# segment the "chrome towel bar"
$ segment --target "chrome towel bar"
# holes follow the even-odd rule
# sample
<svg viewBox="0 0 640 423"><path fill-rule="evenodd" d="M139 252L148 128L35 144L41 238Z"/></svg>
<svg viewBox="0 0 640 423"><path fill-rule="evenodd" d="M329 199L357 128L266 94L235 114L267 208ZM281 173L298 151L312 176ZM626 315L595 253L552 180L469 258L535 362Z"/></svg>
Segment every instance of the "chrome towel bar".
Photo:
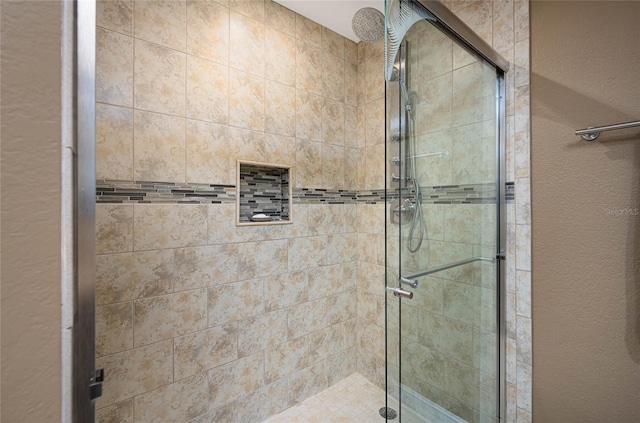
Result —
<svg viewBox="0 0 640 423"><path fill-rule="evenodd" d="M495 262L495 258L476 257L472 257L447 264L435 267L400 277L399 280L400 284L406 284L414 288L418 287L418 282L415 278L435 273L455 267L470 263L477 261L481 261L493 263Z"/></svg>
<svg viewBox="0 0 640 423"><path fill-rule="evenodd" d="M631 128L636 127L640 127L640 119L639 121L635 121L597 127L591 127L575 131L575 135L581 135L584 140L588 141L592 141L598 138L601 132L616 130Z"/></svg>

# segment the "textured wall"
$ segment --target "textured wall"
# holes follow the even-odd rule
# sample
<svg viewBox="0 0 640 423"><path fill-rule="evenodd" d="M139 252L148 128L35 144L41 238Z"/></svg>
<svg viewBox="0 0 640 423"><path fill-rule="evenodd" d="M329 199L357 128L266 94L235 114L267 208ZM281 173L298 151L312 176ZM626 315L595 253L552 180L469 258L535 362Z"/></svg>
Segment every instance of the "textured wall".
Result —
<svg viewBox="0 0 640 423"><path fill-rule="evenodd" d="M638 227L640 138L638 129L602 133L597 141L589 143L572 134L577 129L640 119L640 88L637 71L640 67L640 4L636 2L533 2L532 7L532 157L534 214L533 297L534 329L534 414L536 421L547 423L577 421L588 423L605 421L640 422L640 304Z"/></svg>
<svg viewBox="0 0 640 423"><path fill-rule="evenodd" d="M2 128L2 221L1 226L2 298L1 381L2 413L0 419L4 422L28 422L59 421L61 414L61 241L60 186L61 164L61 2L1 2L2 25L2 108L1 112Z"/></svg>

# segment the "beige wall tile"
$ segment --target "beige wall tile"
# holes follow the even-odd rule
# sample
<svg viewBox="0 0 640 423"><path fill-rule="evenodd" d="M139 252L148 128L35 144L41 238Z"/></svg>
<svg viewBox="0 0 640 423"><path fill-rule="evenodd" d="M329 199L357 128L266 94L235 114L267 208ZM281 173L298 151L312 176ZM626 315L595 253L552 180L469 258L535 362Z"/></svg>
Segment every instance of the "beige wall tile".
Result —
<svg viewBox="0 0 640 423"><path fill-rule="evenodd" d="M223 124L229 123L229 68L209 61L190 56L187 57L186 109L187 117L202 120Z"/></svg>
<svg viewBox="0 0 640 423"><path fill-rule="evenodd" d="M97 359L96 368L103 368L107 377L103 383L103 395L96 402L96 408L101 408L166 385L172 382L172 340L162 342Z"/></svg>
<svg viewBox="0 0 640 423"><path fill-rule="evenodd" d="M187 14L187 53L198 57L216 62L221 64L228 65L229 61L229 34L230 30L229 17L229 9L220 4L210 2L195 0L188 0L186 12Z"/></svg>
<svg viewBox="0 0 640 423"><path fill-rule="evenodd" d="M218 408L208 413L204 414L197 418L189 421L188 423L236 423L236 417L235 419L236 409L236 403L234 402Z"/></svg>
<svg viewBox="0 0 640 423"><path fill-rule="evenodd" d="M320 362L336 352L342 352L345 348L345 340L344 325L340 324L337 324L311 333L309 335L309 363L315 363Z"/></svg>
<svg viewBox="0 0 640 423"><path fill-rule="evenodd" d="M126 35L133 35L133 0L100 0L96 2L96 20L97 26L101 27L122 33Z"/></svg>
<svg viewBox="0 0 640 423"><path fill-rule="evenodd" d="M207 206L208 214L208 223L207 227L208 231L208 244L219 244L238 241L236 233L236 227L235 223L236 217L236 204L216 204Z"/></svg>
<svg viewBox="0 0 640 423"><path fill-rule="evenodd" d="M337 145L345 145L345 103L325 98L323 99L322 118L322 142Z"/></svg>
<svg viewBox="0 0 640 423"><path fill-rule="evenodd" d="M265 160L268 162L282 165L295 167L296 163L296 142L295 138L276 134L265 134L264 142L265 148ZM295 221L297 219L299 207L296 207L296 216ZM295 120L293 125L295 126ZM295 174L293 176L295 179Z"/></svg>
<svg viewBox="0 0 640 423"><path fill-rule="evenodd" d="M135 204L134 232L135 230L134 249L138 251L162 248L177 248L204 245L207 237L207 205L187 205Z"/></svg>
<svg viewBox="0 0 640 423"><path fill-rule="evenodd" d="M342 291L343 285L343 266L340 264L335 265L320 267L309 274L309 299L312 300L325 297L336 294Z"/></svg>
<svg viewBox="0 0 640 423"><path fill-rule="evenodd" d="M378 145L366 147L366 160L365 164L366 168L365 173L365 189L381 189L384 185L384 168L385 164L384 159L384 155L385 145L380 144Z"/></svg>
<svg viewBox="0 0 640 423"><path fill-rule="evenodd" d="M152 1L138 0L134 0L135 30L135 37L184 52L186 49L186 0L158 0Z"/></svg>
<svg viewBox="0 0 640 423"><path fill-rule="evenodd" d="M344 59L345 55L345 41L344 37L325 27L322 27L322 49L327 52L339 58Z"/></svg>
<svg viewBox="0 0 640 423"><path fill-rule="evenodd" d="M264 114L265 86L264 79L250 74L238 71L232 70L230 74L229 125L255 130L264 131L265 118Z"/></svg>
<svg viewBox="0 0 640 423"><path fill-rule="evenodd" d="M490 45L492 44L492 26L493 22L492 15L492 1L472 1L467 6L456 12L456 15L462 19L471 29Z"/></svg>
<svg viewBox="0 0 640 423"><path fill-rule="evenodd" d="M98 305L103 305L166 294L172 292L173 274L173 268L172 251L168 250L152 251L104 255L96 256L96 301Z"/></svg>
<svg viewBox="0 0 640 423"><path fill-rule="evenodd" d="M323 298L315 301L306 302L292 307L287 310L288 315L287 319L288 323L288 338L293 339L323 328L327 326L326 315L327 299Z"/></svg>
<svg viewBox="0 0 640 423"><path fill-rule="evenodd" d="M283 273L287 271L287 240L276 240L271 241L240 243L238 253L240 257L238 267L238 276L241 280L267 276L274 274Z"/></svg>
<svg viewBox="0 0 640 423"><path fill-rule="evenodd" d="M347 147L354 148L354 149L358 148L358 109L354 106L345 105L344 110L344 114L345 116L344 120L345 134L344 145Z"/></svg>
<svg viewBox="0 0 640 423"><path fill-rule="evenodd" d="M353 106L358 106L358 65L345 61L344 75L345 81L345 95L344 100L346 104Z"/></svg>
<svg viewBox="0 0 640 423"><path fill-rule="evenodd" d="M287 310L276 310L245 319L238 322L238 355L241 357L247 356L272 347L287 340Z"/></svg>
<svg viewBox="0 0 640 423"><path fill-rule="evenodd" d="M296 14L289 9L271 0L265 0L265 25L269 27L283 32L288 35L295 37L296 27Z"/></svg>
<svg viewBox="0 0 640 423"><path fill-rule="evenodd" d="M237 323L233 323L222 326L220 326L179 337L174 339L174 380L179 380L198 373L230 362L236 360L238 356L237 349Z"/></svg>
<svg viewBox="0 0 640 423"><path fill-rule="evenodd" d="M365 104L371 101L384 97L384 59L382 55L378 55L365 62L364 73L365 100L362 104ZM358 103L360 105L360 97Z"/></svg>
<svg viewBox="0 0 640 423"><path fill-rule="evenodd" d="M97 410L96 411L96 423L133 423L133 400L128 400Z"/></svg>
<svg viewBox="0 0 640 423"><path fill-rule="evenodd" d="M325 235L312 237L293 238L288 240L288 269L293 272L298 271L312 269L324 265L326 258L326 254L325 250L328 239Z"/></svg>
<svg viewBox="0 0 640 423"><path fill-rule="evenodd" d="M329 235L328 242L328 247L326 263L328 265L353 261L357 259L357 233L349 233L347 234L341 234Z"/></svg>
<svg viewBox="0 0 640 423"><path fill-rule="evenodd" d="M267 384L283 378L294 372L307 367L308 363L308 343L306 337L301 337L291 341L286 342L265 351L265 381Z"/></svg>
<svg viewBox="0 0 640 423"><path fill-rule="evenodd" d="M270 80L291 86L295 86L296 78L296 41L294 37L289 34L282 32L284 28L277 26L271 28L267 27L265 30L265 75L266 79ZM269 0L269 4L277 5L277 7L289 11L274 3Z"/></svg>
<svg viewBox="0 0 640 423"><path fill-rule="evenodd" d="M345 64L344 60L333 55L325 51L322 54L322 95L337 101L344 101L345 97Z"/></svg>
<svg viewBox="0 0 640 423"><path fill-rule="evenodd" d="M133 51L134 43L133 38L108 30L96 28L96 101L129 107L133 106Z"/></svg>
<svg viewBox="0 0 640 423"><path fill-rule="evenodd" d="M331 386L344 379L356 372L356 348L352 348L346 351L336 354L328 358L326 362L327 367L328 385Z"/></svg>
<svg viewBox="0 0 640 423"><path fill-rule="evenodd" d="M318 95L322 94L323 86L322 78L323 74L323 55L321 49L310 43L306 43L302 41L298 41L296 47L296 88L304 90Z"/></svg>
<svg viewBox="0 0 640 423"><path fill-rule="evenodd" d="M96 204L96 254L103 254L132 251L133 249L133 204Z"/></svg>
<svg viewBox="0 0 640 423"><path fill-rule="evenodd" d="M432 80L426 85L421 90L419 98L424 99L424 102L419 102L414 107L422 108L423 113L417 116L415 122L417 134L422 134L450 128L452 124L452 105L451 101L452 83L452 74L446 74ZM437 99L437 101L429 101L425 99Z"/></svg>
<svg viewBox="0 0 640 423"><path fill-rule="evenodd" d="M199 289L145 299L136 300L134 304L134 345L139 346L175 337L184 334L204 329L207 325L207 289Z"/></svg>
<svg viewBox="0 0 640 423"><path fill-rule="evenodd" d="M425 312L420 312L418 316L419 320L419 333L420 343L434 350L468 364L473 364L474 359L472 326L443 317L433 313Z"/></svg>
<svg viewBox="0 0 640 423"><path fill-rule="evenodd" d="M265 29L263 24L246 16L232 11L230 14L230 49L232 53L230 56L230 67L262 77L264 76L265 62ZM249 2L242 0L232 3L237 6L258 4L258 2Z"/></svg>
<svg viewBox="0 0 640 423"><path fill-rule="evenodd" d="M259 22L263 22L265 14L264 0L229 0L229 6L232 10L237 12L243 15L251 18Z"/></svg>
<svg viewBox="0 0 640 423"><path fill-rule="evenodd" d="M215 326L261 314L264 312L264 283L262 279L259 280L247 281L223 285L209 288L208 293L208 326Z"/></svg>
<svg viewBox="0 0 640 423"><path fill-rule="evenodd" d="M348 189L358 189L359 186L358 181L358 163L359 157L357 148L345 148L345 187Z"/></svg>
<svg viewBox="0 0 640 423"><path fill-rule="evenodd" d="M346 167L345 160L345 148L341 146L328 144L322 144L322 186L331 189L345 189L345 171Z"/></svg>
<svg viewBox="0 0 640 423"><path fill-rule="evenodd" d="M263 353L259 353L251 356L240 359L213 369L208 372L210 397L209 402L209 408L216 408L230 403L247 394L256 390L264 385L264 364Z"/></svg>
<svg viewBox="0 0 640 423"><path fill-rule="evenodd" d="M136 422L154 422L185 421L199 416L207 411L208 391L207 373L202 373L159 389L146 393L135 398L135 408Z"/></svg>
<svg viewBox="0 0 640 423"><path fill-rule="evenodd" d="M319 392L328 387L328 382L326 370L326 362L324 361L319 362L319 363L295 373L289 378L288 392L289 400L292 404L300 402L309 397Z"/></svg>
<svg viewBox="0 0 640 423"><path fill-rule="evenodd" d="M329 205L323 204L309 204L309 218L312 223L313 221L313 227L309 228L309 233L312 235L326 235L344 232L344 208L342 204L333 204Z"/></svg>
<svg viewBox="0 0 640 423"><path fill-rule="evenodd" d="M301 90L297 90L296 95L296 138L315 141L320 141L322 132L322 114L323 102L322 97ZM300 168L306 170L307 166Z"/></svg>
<svg viewBox="0 0 640 423"><path fill-rule="evenodd" d="M174 291L179 291L223 284L236 281L238 276L238 244L223 244L219 245L179 249L174 250Z"/></svg>
<svg viewBox="0 0 640 423"><path fill-rule="evenodd" d="M287 380L279 380L261 388L243 398L239 399L237 403L237 415L238 421L247 422L260 422L269 416L274 415L286 409L290 404L287 398L286 392L287 384Z"/></svg>
<svg viewBox="0 0 640 423"><path fill-rule="evenodd" d="M136 110L134 114L134 180L153 181L185 181L185 166L184 162L185 152L185 120L181 118L146 112Z"/></svg>
<svg viewBox="0 0 640 423"><path fill-rule="evenodd" d="M307 272L301 271L276 275L265 278L264 282L265 310L275 310L285 308L308 301L308 276Z"/></svg>
<svg viewBox="0 0 640 423"><path fill-rule="evenodd" d="M264 134L263 132L231 127L229 129L232 148L231 150L238 160L247 160L265 162L265 151ZM233 160L233 166L236 166L235 160Z"/></svg>
<svg viewBox="0 0 640 423"><path fill-rule="evenodd" d="M289 136L294 136L296 131L295 123L296 109L296 101L295 88L293 87L270 81L266 81L265 88L265 131L271 133Z"/></svg>
<svg viewBox="0 0 640 423"><path fill-rule="evenodd" d="M365 129L366 145L368 146L372 145L385 144L385 103L384 99L378 99L367 104L365 108Z"/></svg>
<svg viewBox="0 0 640 423"><path fill-rule="evenodd" d="M186 120L186 182L194 183L235 184L235 161L229 146L230 138L229 127L211 123L192 120Z"/></svg>
<svg viewBox="0 0 640 423"><path fill-rule="evenodd" d="M495 49L500 52L513 47L514 43L514 5L515 1L511 0L505 0L493 2L493 32L492 37L494 50Z"/></svg>
<svg viewBox="0 0 640 423"><path fill-rule="evenodd" d="M445 360L444 356L417 343L413 342L404 342L401 348L403 356L407 358L405 368L408 373L412 373L419 376L419 378L431 384L435 387L440 389L444 388L445 366Z"/></svg>
<svg viewBox="0 0 640 423"><path fill-rule="evenodd" d="M133 110L96 103L96 179L133 180Z"/></svg>
<svg viewBox="0 0 640 423"><path fill-rule="evenodd" d="M327 304L327 314L328 324L334 325L338 323L350 320L356 317L356 295L355 290L351 289L328 297ZM342 283L341 279L338 283Z"/></svg>
<svg viewBox="0 0 640 423"><path fill-rule="evenodd" d="M95 319L96 325L96 356L99 357L123 351L133 347L133 303L128 302L118 304L96 307L96 315Z"/></svg>
<svg viewBox="0 0 640 423"><path fill-rule="evenodd" d="M320 48L322 41L322 26L300 15L296 14L296 38L304 42L312 44Z"/></svg>
<svg viewBox="0 0 640 423"><path fill-rule="evenodd" d="M134 103L134 108L180 116L185 116L186 68L186 54L137 39L135 43L135 53L134 86L135 90ZM145 4L154 2L141 2Z"/></svg>
<svg viewBox="0 0 640 423"><path fill-rule="evenodd" d="M322 187L322 177L321 144L316 142L296 140L296 174L295 187Z"/></svg>
<svg viewBox="0 0 640 423"><path fill-rule="evenodd" d="M358 44L355 42L345 38L344 40L345 46L345 58L348 63L355 64L357 65L359 63L358 54Z"/></svg>

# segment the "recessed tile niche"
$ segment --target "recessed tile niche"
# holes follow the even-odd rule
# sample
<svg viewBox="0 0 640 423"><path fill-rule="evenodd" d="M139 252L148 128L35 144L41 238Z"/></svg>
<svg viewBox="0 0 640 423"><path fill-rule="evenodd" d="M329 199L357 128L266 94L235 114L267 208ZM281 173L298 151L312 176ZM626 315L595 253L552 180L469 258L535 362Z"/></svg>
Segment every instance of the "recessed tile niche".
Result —
<svg viewBox="0 0 640 423"><path fill-rule="evenodd" d="M237 165L237 182L236 186L237 212L237 226L284 224L292 223L292 200L291 167L281 165L238 160Z"/></svg>

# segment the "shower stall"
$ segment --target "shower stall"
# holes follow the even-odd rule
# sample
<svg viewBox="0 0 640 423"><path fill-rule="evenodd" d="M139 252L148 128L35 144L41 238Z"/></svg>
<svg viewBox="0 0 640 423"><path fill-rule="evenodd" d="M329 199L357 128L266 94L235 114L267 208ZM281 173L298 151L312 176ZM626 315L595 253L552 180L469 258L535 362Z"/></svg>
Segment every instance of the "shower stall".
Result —
<svg viewBox="0 0 640 423"><path fill-rule="evenodd" d="M502 318L505 234L504 229L504 73L508 65L437 2L393 2L388 6L386 55L387 97L387 217L386 221L387 277L386 337L387 341L387 392L392 402L398 403L400 419L436 422L498 422L503 412L504 339Z"/></svg>
<svg viewBox="0 0 640 423"><path fill-rule="evenodd" d="M95 98L83 96L95 109L95 163L78 163L96 179L83 190L96 190L95 214L80 227L95 229L95 268L89 259L79 264L96 279L82 286L83 313L95 313L95 367L87 339L76 337L76 356L88 352L82 364L76 359L78 417L103 423L180 422L352 422L401 421L405 423L499 422L504 414L504 161L504 76L509 64L440 2L394 0L385 5L386 14L371 12L358 18L367 35L358 44L270 0L208 1L97 2ZM247 221L257 205L278 216L259 222ZM352 401L345 410L328 404L343 397ZM91 316L81 318L92 338ZM92 255L93 245L86 245L83 255ZM97 399L88 404L86 388ZM79 240L93 244L92 235Z"/></svg>

